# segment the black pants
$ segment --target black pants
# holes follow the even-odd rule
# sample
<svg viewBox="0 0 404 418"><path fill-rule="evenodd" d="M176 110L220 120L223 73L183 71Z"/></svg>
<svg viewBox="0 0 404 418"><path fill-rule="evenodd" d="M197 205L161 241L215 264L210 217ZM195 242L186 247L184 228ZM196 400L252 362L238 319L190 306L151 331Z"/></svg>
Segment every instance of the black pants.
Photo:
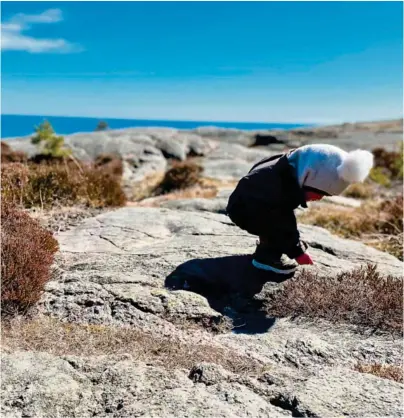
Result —
<svg viewBox="0 0 404 418"><path fill-rule="evenodd" d="M302 253L307 249L307 245L300 240L300 235L297 226L296 218L294 214L293 210L280 208L278 209L270 209L259 201L255 201L251 198L247 202L241 199L239 199L228 206L227 213L230 218L237 226L253 235L260 237L269 251L275 255L287 254L289 257L294 258Z"/></svg>

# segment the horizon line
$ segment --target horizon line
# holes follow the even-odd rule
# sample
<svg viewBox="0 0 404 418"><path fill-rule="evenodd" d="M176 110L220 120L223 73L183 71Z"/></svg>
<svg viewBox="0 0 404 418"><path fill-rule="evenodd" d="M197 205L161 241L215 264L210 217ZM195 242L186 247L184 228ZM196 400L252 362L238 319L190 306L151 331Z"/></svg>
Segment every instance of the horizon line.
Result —
<svg viewBox="0 0 404 418"><path fill-rule="evenodd" d="M206 123L216 123L229 124L233 123L242 124L254 124L269 125L273 124L294 125L319 126L327 124L332 125L350 123L361 123L384 122L399 120L403 120L403 116L387 118L371 119L364 120L346 121L337 120L304 122L298 121L273 121L269 122L265 121L248 121L204 120L190 119L186 118L184 119L162 118L161 119L155 118L146 118L106 116L88 116L66 115L60 115L45 114L47 115L28 113L1 113L1 116L23 116L42 117L44 118L49 117L72 118L105 120L103 119L116 120L141 121L144 122L183 122Z"/></svg>

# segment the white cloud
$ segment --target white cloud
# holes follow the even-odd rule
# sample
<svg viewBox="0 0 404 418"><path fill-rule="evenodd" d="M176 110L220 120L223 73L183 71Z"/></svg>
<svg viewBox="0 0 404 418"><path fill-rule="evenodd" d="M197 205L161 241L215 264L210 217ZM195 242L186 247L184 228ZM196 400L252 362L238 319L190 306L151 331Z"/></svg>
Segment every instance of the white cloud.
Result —
<svg viewBox="0 0 404 418"><path fill-rule="evenodd" d="M63 20L61 9L48 9L40 14L32 15L21 13L15 15L6 22L1 24L1 49L12 51L25 51L31 53L66 53L79 52L83 49L79 45L73 44L64 39L57 39L35 38L24 34L25 31L29 30L32 24L47 24L59 22Z"/></svg>

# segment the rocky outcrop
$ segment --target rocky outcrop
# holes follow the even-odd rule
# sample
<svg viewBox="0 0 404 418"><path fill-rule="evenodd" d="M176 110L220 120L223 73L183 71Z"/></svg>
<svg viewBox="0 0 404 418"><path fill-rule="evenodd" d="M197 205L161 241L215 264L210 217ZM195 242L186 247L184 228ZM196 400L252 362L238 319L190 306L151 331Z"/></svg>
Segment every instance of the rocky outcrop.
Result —
<svg viewBox="0 0 404 418"><path fill-rule="evenodd" d="M246 174L253 164L264 157L309 143L331 143L348 150L356 148L372 149L381 145L388 149L396 148L401 140L402 133L398 132L399 124L387 125L380 124L378 129L371 124L357 125L346 124L329 127L318 127L289 130L261 131L257 132L213 127L203 127L188 131L166 128L133 128L69 135L65 137L65 144L72 149L75 156L80 159L91 160L103 153L116 153L122 156L124 161L124 186L129 199L139 193L136 189L143 183L149 181L151 177L163 174L167 166L167 159L184 160L188 157L204 157L201 163L205 171L204 176L225 180L235 180ZM6 141L15 150L23 151L32 156L38 151L30 142L30 136L21 138L11 138ZM269 145L262 146L261 138L267 138ZM397 128L389 129L390 125Z"/></svg>
<svg viewBox="0 0 404 418"><path fill-rule="evenodd" d="M180 417L227 416L277 417L290 416L402 416L402 384L355 370L358 363L401 365L403 352L401 340L396 334L359 332L346 325L333 325L321 320L315 321L270 318L263 309L263 303L281 288L287 278L256 271L251 264L251 254L255 248L256 238L237 228L224 213L231 189L222 189L214 199L165 200L161 208L129 207L87 218L73 228L62 230L57 235L60 247L54 278L48 285L37 310L38 317L50 317L63 323L112 329L133 328L157 338L174 338L176 342L225 350L229 357L240 356L260 365L253 373L209 360L186 367L179 365L171 367L142 360L131 354L59 355L44 352L4 350L2 357L2 417L83 417L176 416ZM283 144L275 144L265 148L252 148L255 133L204 127L191 132L150 128L72 135L65 139L78 158L90 159L101 153L119 153L124 156L124 182L131 187L165 171L168 159L182 160L187 156L201 156L206 176L234 180L246 173L255 161L279 151ZM316 263L311 270L330 277L371 262L383 273L402 277L403 263L392 256L357 242L336 237L322 228L300 225L301 232ZM329 203L356 207L361 202L345 198L331 198ZM11 141L18 149L34 151L27 139ZM304 137L316 142L316 135L294 133L294 139ZM288 133L280 132L278 137L289 142Z"/></svg>
<svg viewBox="0 0 404 418"><path fill-rule="evenodd" d="M353 373L341 368L304 379L295 379L295 384L287 388L277 388L270 373L263 373L258 380L243 379L214 365L196 365L189 372L185 370L168 370L136 362L130 355L82 359L72 356L58 357L43 353L16 352L12 355L6 354L2 355L2 416L9 417L31 416L36 417L114 417L145 416L152 417L171 416L182 417L189 416L196 417L213 416L217 417L240 416L260 417L325 416L401 416L401 406L402 385L368 375Z"/></svg>
<svg viewBox="0 0 404 418"><path fill-rule="evenodd" d="M354 367L358 362L400 364L402 353L401 340L393 335L362 335L342 326L331 327L326 323L296 322L288 319L276 320L266 317L251 296L263 288L266 295L277 282L266 282L270 277L257 276L252 269L249 255L255 246L255 238L238 229L223 215L206 212L189 212L159 208L124 208L88 219L76 228L58 234L61 251L58 262L58 277L48 284L40 308L42 314L73 323L136 327L154 335L172 336L190 344L208 343L249 358L262 364L262 372L249 376L223 369L220 364L196 364L190 369L168 369L137 361L130 356L74 357L31 352L15 352L2 355L2 416L137 416L263 416L400 416L403 385L395 382L355 371ZM332 275L372 260L386 273L401 275L403 264L393 257L358 243L334 237L322 228L301 226L302 234L309 243L318 270ZM211 333L226 315L234 320L233 332ZM236 303L231 305L217 304L218 295L228 299L243 291L250 292L250 300L235 299ZM212 296L194 293L192 286L213 290ZM169 285L179 281L187 285L178 290ZM199 328L186 329L183 323L200 324Z"/></svg>

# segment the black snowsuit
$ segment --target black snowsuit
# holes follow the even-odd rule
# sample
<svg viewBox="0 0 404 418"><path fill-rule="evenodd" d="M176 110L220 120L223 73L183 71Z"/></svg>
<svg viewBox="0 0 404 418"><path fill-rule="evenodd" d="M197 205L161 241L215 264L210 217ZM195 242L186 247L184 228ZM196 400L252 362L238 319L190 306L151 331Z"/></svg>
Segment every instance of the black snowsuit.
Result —
<svg viewBox="0 0 404 418"><path fill-rule="evenodd" d="M289 163L287 158L288 154L281 154L262 160L252 167L249 173L240 180L236 188L229 198L227 213L232 221L242 229L266 240L269 251L276 255L286 254L289 258L295 258L306 251L307 245L301 241L294 212L299 205L307 207L303 191L298 182L293 168Z"/></svg>

